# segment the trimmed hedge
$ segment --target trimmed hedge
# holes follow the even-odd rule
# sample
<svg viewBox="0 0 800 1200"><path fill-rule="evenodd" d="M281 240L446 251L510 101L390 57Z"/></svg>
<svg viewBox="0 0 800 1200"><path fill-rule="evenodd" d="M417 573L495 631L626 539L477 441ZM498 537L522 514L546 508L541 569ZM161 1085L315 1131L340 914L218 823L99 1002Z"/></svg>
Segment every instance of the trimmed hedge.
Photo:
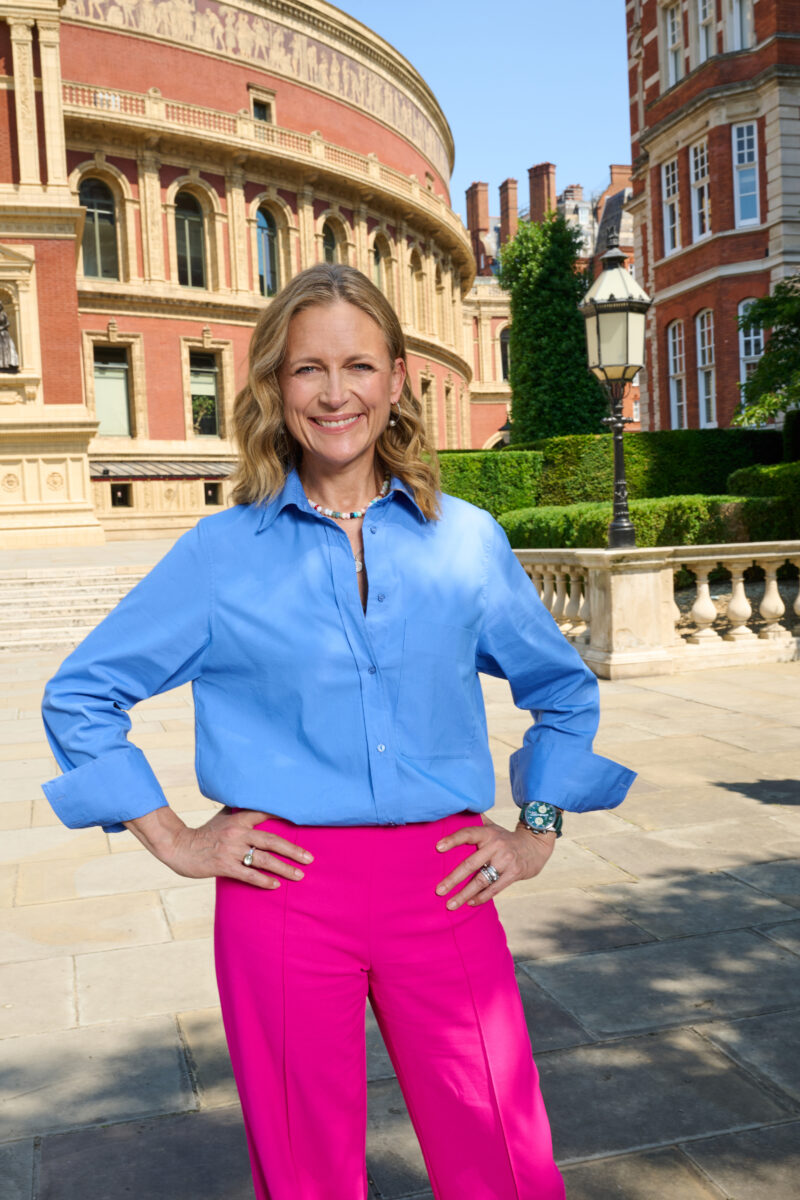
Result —
<svg viewBox="0 0 800 1200"><path fill-rule="evenodd" d="M784 497L769 496L743 497L727 495L684 495L631 501L629 506L638 547L706 544L789 539L797 535L791 506ZM606 548L608 527L613 515L613 504L608 502L526 508L504 513L498 518L514 548Z"/></svg>
<svg viewBox="0 0 800 1200"><path fill-rule="evenodd" d="M780 497L792 512L794 528L794 537L800 537L800 462L788 462L770 466L754 466L733 472L728 478L728 490L731 494L758 497Z"/></svg>
<svg viewBox="0 0 800 1200"><path fill-rule="evenodd" d="M543 454L534 452L511 453L502 455L490 451L438 452L442 491L461 498L489 511L495 517L503 512L537 502L539 493L539 483L542 470Z"/></svg>
<svg viewBox="0 0 800 1200"><path fill-rule="evenodd" d="M629 433L625 435L625 461L629 495L634 498L705 494L717 495L725 492L727 477L732 471L752 465L780 462L783 450L781 432L772 430L728 429L700 429ZM611 434L549 438L532 445L544 455L539 499L541 503L558 505L607 500L613 497L613 454Z"/></svg>

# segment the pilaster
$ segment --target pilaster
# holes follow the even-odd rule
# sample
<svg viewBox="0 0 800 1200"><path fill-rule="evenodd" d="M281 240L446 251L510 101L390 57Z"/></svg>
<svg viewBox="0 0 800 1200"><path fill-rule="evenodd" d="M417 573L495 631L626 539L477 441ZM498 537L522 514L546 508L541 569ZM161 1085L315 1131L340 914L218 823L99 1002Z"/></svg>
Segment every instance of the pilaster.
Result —
<svg viewBox="0 0 800 1200"><path fill-rule="evenodd" d="M23 188L41 185L38 144L32 50L32 39L33 19L9 17L8 21L12 46L12 56L14 76L14 92L20 184Z"/></svg>
<svg viewBox="0 0 800 1200"><path fill-rule="evenodd" d="M48 188L67 186L66 154L62 100L62 89L60 59L60 30L58 22L37 20L41 66L44 125L46 151L47 183Z"/></svg>
<svg viewBox="0 0 800 1200"><path fill-rule="evenodd" d="M226 174L226 205L228 213L229 246L230 264L230 286L234 293L250 293L250 288L247 251L248 245L248 231L246 215L244 189L245 173L237 167Z"/></svg>
<svg viewBox="0 0 800 1200"><path fill-rule="evenodd" d="M141 203L141 225L144 277L146 282L165 282L163 222L160 177L160 159L154 152L145 151L138 158L139 176L139 192Z"/></svg>

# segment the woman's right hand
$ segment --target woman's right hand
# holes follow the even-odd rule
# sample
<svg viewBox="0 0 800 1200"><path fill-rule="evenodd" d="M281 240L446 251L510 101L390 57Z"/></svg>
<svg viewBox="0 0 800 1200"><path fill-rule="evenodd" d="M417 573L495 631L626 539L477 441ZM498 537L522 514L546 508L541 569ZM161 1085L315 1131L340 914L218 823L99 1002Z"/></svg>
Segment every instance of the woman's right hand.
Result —
<svg viewBox="0 0 800 1200"><path fill-rule="evenodd" d="M178 874L189 878L230 877L258 887L271 889L279 886L282 879L301 880L305 872L276 856L282 855L299 863L310 863L314 856L303 848L272 832L253 828L268 818L271 814L252 810L219 810L203 826L188 828L172 809L163 807L123 824L158 858ZM255 848L252 866L244 866L243 857L251 847Z"/></svg>

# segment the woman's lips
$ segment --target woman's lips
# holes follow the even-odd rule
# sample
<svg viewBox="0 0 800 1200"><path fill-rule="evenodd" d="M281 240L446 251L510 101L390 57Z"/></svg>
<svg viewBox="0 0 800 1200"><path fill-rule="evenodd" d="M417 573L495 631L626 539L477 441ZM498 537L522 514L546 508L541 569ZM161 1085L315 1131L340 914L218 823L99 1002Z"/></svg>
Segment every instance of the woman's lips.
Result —
<svg viewBox="0 0 800 1200"><path fill-rule="evenodd" d="M352 429L357 422L361 420L362 414L355 414L348 416L334 419L324 418L309 418L315 427L324 432L331 433L337 433Z"/></svg>

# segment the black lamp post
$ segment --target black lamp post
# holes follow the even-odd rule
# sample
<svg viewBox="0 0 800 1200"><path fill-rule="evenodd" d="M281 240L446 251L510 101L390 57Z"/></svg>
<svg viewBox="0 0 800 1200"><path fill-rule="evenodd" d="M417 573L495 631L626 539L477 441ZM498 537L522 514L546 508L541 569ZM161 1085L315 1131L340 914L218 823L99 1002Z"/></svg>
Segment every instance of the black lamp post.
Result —
<svg viewBox="0 0 800 1200"><path fill-rule="evenodd" d="M608 251L602 256L603 270L589 290L580 308L586 324L588 367L604 386L609 397L611 414L602 422L612 428L614 439L614 511L608 534L609 548L635 547L635 531L629 515L624 461L623 428L631 420L622 416L622 401L626 386L644 365L645 315L652 302L625 267L625 255L620 251L618 234L613 230L608 236Z"/></svg>

